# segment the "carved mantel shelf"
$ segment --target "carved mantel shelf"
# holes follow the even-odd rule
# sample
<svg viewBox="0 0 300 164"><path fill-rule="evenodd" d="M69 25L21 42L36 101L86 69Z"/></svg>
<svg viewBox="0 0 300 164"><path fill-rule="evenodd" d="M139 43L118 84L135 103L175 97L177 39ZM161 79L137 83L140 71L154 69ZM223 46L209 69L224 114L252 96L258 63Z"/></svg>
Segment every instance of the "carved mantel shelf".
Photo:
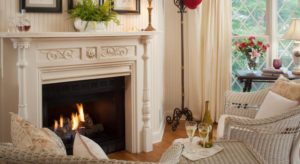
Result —
<svg viewBox="0 0 300 164"><path fill-rule="evenodd" d="M126 94L131 100L127 100L126 111L128 114L128 121L127 125L130 130L126 132L126 144L127 150L135 153L142 151L148 152L152 150L151 107L150 95L151 89L149 83L149 75L150 67L149 60L152 51L150 48L151 40L157 32L134 32L92 33L64 32L48 32L44 33L0 33L0 60L1 77L7 73L10 74L9 69L10 65L5 65L3 59L7 59L12 55L17 54L16 62L18 78L18 113L41 128L42 124L42 94L41 89L43 84L56 83L61 82L118 76L127 76L130 83Z"/></svg>
<svg viewBox="0 0 300 164"><path fill-rule="evenodd" d="M75 38L80 37L78 38L83 38L88 37L86 38L103 37L132 37L151 36L152 36L158 33L156 32L95 32L97 33L93 32L30 32L18 33L14 33L0 32L0 38L65 38L63 37L71 38Z"/></svg>

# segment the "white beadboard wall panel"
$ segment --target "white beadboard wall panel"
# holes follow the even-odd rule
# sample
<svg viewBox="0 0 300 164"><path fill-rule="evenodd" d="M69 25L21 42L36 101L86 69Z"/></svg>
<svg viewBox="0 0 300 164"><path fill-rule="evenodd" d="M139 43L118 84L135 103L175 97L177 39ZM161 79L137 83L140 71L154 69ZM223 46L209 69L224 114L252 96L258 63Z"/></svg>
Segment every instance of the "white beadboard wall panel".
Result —
<svg viewBox="0 0 300 164"><path fill-rule="evenodd" d="M163 130L164 126L162 126L164 121L163 112L164 114L164 74L163 70L165 49L164 41L165 37L163 32L165 31L165 13L164 15L165 8L164 1L160 0L156 0L154 6L155 4L155 7L153 11L153 17L155 18L153 24L157 31L160 31L160 33L156 38L153 44L153 51L154 51L152 59L152 66L153 70L151 75L153 92L152 94L153 106L153 111L152 115L156 115L156 117L153 117L152 122L153 120L153 128L158 132L153 132L157 134L163 134L159 132ZM154 136L155 140L159 141L162 136ZM147 20L145 23L147 24Z"/></svg>
<svg viewBox="0 0 300 164"><path fill-rule="evenodd" d="M32 25L31 32L64 32L74 31L73 25L72 21L67 13L67 0L63 0L63 13L28 13L26 14ZM111 32L114 31L126 31L141 30L147 26L148 19L147 6L148 4L146 0L141 0L141 15L118 15L121 24L120 26L113 24L115 23L110 23L107 30ZM17 18L19 14L19 0L0 0L0 31L7 31L7 22L10 17ZM163 1L159 0L155 0L153 3L154 8L153 13L155 12L158 13L156 9L161 7ZM154 24L157 17L157 14L154 14L154 20L153 18Z"/></svg>
<svg viewBox="0 0 300 164"><path fill-rule="evenodd" d="M181 52L180 45L180 15L177 13L178 9L174 4L174 2L170 0L166 0L165 3L166 8L165 9L165 41L164 72L164 77L165 99L164 104L166 115L170 115L175 107L181 107L181 57L180 50Z"/></svg>
<svg viewBox="0 0 300 164"><path fill-rule="evenodd" d="M163 134L164 114L165 109L176 107L176 102L180 103L180 89L178 84L180 77L176 72L180 72L180 67L178 67L179 60L176 54L169 53L168 57L165 57L165 16L165 7L169 8L165 0L153 0L153 26L160 32L154 39L152 45L152 50L153 54L150 61L153 68L151 71L151 84L153 89L151 93L152 109L152 119L153 135L155 142L159 141ZM31 32L69 32L74 31L72 20L70 20L66 11L67 9L67 0L63 0L63 13L27 13L27 18L31 20L32 25ZM147 0L141 0L141 15L118 15L121 24L120 26L110 23L107 31L111 32L128 31L134 31L146 28L148 24L148 14L147 7L148 5ZM10 17L16 18L19 14L19 0L0 0L0 31L3 32L7 31L7 24ZM0 141L9 141L8 137L3 137L0 134ZM173 15L169 15L169 20L173 20ZM173 35L171 31L169 31L168 35ZM169 29L173 30L172 24ZM175 46L173 44L171 48L172 50ZM169 5L173 6L170 0ZM168 104L168 108L166 108L165 104ZM6 107L1 107L0 111ZM175 41L178 45L179 47L179 42ZM172 13L176 13L175 9ZM166 67L169 71L165 71ZM174 40L174 38L169 40L170 41ZM167 63L170 66L166 66Z"/></svg>

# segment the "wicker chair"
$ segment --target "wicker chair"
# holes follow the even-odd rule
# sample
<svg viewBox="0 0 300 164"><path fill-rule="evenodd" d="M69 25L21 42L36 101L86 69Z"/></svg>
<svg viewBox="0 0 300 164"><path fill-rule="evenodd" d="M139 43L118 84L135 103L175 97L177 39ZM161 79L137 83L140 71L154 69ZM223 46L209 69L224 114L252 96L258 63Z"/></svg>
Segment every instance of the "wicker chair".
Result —
<svg viewBox="0 0 300 164"><path fill-rule="evenodd" d="M264 119L254 119L257 112L265 97L270 89L270 87L256 92L246 93L227 92L226 95L225 114L230 115L225 118L224 125L224 140L236 140L241 141L247 145L252 151L256 158L263 163L274 164L282 164L295 163L295 157L300 161L300 147L299 149L300 139L299 131L300 125L300 106L298 106L291 112L277 116ZM300 83L300 80L294 80L299 83ZM241 116L244 118L236 117L236 116Z"/></svg>
<svg viewBox="0 0 300 164"><path fill-rule="evenodd" d="M22 150L15 147L10 143L0 143L0 164L32 164L87 164L149 164L152 162L143 162L131 161L107 159L99 160L90 159L72 156L53 155L48 153L38 152L33 152L26 150ZM164 164L175 164L179 162L183 148L183 144L174 144L167 149L160 159L159 163Z"/></svg>

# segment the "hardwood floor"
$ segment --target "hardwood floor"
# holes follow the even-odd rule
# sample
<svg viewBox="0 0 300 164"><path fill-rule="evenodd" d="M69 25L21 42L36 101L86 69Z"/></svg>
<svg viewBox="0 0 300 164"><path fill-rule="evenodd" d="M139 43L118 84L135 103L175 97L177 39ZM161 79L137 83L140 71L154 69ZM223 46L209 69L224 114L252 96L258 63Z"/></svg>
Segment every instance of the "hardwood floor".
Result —
<svg viewBox="0 0 300 164"><path fill-rule="evenodd" d="M152 152L146 153L133 154L126 151L123 151L115 153L109 154L109 158L114 159L126 160L137 161L157 162L158 162L161 156L166 149L172 144L173 140L177 139L178 138L182 138L186 137L186 134L183 121L182 120L175 132L174 133L171 129L171 126L167 124L165 128L165 132L161 143L154 144Z"/></svg>
<svg viewBox="0 0 300 164"><path fill-rule="evenodd" d="M158 162L161 156L166 149L171 145L174 140L179 138L183 138L187 137L185 130L184 123L184 121L181 121L176 131L174 133L171 129L171 126L167 124L165 128L165 132L161 143L154 144L153 151L148 153L145 153L133 154L126 151L116 152L118 153L113 153L108 155L110 159L128 160L133 161L155 162ZM216 128L214 126L214 132ZM215 131L214 134L216 134Z"/></svg>

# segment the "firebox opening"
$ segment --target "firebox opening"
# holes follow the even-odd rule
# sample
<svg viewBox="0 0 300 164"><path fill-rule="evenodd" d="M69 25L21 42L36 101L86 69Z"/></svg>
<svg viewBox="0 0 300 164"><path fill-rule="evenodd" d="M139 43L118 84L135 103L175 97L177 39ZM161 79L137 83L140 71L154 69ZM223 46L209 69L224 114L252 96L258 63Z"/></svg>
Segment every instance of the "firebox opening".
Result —
<svg viewBox="0 0 300 164"><path fill-rule="evenodd" d="M75 131L72 127L74 124L72 120L72 116L78 115L78 120L82 120L80 113L84 114L84 121L80 121L77 129L82 135L84 135L98 143L106 153L110 153L126 149L125 148L125 77L115 77L111 78L70 82L43 85L43 127L48 127L57 133L62 139L67 149L67 153L71 156L73 149L73 143ZM77 109L81 106L83 109L81 112Z"/></svg>

